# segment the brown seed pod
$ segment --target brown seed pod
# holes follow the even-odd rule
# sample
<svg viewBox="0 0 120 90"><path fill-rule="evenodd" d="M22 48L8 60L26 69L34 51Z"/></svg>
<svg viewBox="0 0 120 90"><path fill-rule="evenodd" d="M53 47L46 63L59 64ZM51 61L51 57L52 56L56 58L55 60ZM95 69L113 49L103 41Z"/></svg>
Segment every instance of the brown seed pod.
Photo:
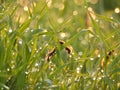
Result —
<svg viewBox="0 0 120 90"><path fill-rule="evenodd" d="M110 59L109 58L114 52L114 50L112 50L109 52L108 53L106 57L106 59Z"/></svg>
<svg viewBox="0 0 120 90"><path fill-rule="evenodd" d="M54 47L49 53L48 51L48 55L47 53L45 59L47 61L49 61L51 57L53 57L56 52L56 48L58 47ZM72 51L71 48L72 47L67 47L69 46L65 47L65 49L69 55ZM63 40L60 40L59 42L61 45L65 43Z"/></svg>
<svg viewBox="0 0 120 90"><path fill-rule="evenodd" d="M64 44L65 42L62 40L59 41L60 44Z"/></svg>
<svg viewBox="0 0 120 90"><path fill-rule="evenodd" d="M56 47L55 47L49 52L48 51L48 55L47 53L45 59L47 61L49 61L50 58L54 55L56 51Z"/></svg>
<svg viewBox="0 0 120 90"><path fill-rule="evenodd" d="M70 47L66 47L65 50L66 50L69 55L72 51Z"/></svg>
<svg viewBox="0 0 120 90"><path fill-rule="evenodd" d="M107 53L106 58L106 60L108 60L110 56L114 53L114 50L111 50L111 51ZM104 57L101 62L101 67L104 68L104 66L105 62Z"/></svg>
<svg viewBox="0 0 120 90"><path fill-rule="evenodd" d="M69 55L72 51L71 48L67 46L66 48L65 46L65 49ZM63 44L66 43L62 40L58 41L61 43L59 44Z"/></svg>

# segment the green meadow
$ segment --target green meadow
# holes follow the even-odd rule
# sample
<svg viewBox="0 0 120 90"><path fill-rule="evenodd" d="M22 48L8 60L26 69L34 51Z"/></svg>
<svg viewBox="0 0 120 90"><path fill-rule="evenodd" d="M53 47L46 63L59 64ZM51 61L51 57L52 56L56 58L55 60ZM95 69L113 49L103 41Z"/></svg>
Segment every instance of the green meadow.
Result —
<svg viewBox="0 0 120 90"><path fill-rule="evenodd" d="M0 0L0 90L120 90L120 0Z"/></svg>

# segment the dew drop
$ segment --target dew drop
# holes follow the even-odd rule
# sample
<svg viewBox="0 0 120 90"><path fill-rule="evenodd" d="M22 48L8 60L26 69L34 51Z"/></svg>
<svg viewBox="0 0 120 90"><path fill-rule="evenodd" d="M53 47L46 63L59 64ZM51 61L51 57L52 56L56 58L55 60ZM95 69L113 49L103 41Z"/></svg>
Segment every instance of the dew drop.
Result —
<svg viewBox="0 0 120 90"><path fill-rule="evenodd" d="M46 43L45 46L48 46L48 43Z"/></svg>
<svg viewBox="0 0 120 90"><path fill-rule="evenodd" d="M63 10L65 6L63 5L65 4L59 4L59 10Z"/></svg>
<svg viewBox="0 0 120 90"><path fill-rule="evenodd" d="M15 65L13 65L12 64L11 69L14 69L15 67Z"/></svg>
<svg viewBox="0 0 120 90"><path fill-rule="evenodd" d="M35 63L35 67L39 66L39 63Z"/></svg>
<svg viewBox="0 0 120 90"><path fill-rule="evenodd" d="M90 38L94 37L94 35L90 33L89 32L89 36Z"/></svg>
<svg viewBox="0 0 120 90"><path fill-rule="evenodd" d="M120 13L120 9L119 8L115 8L114 12L115 10L115 13Z"/></svg>
<svg viewBox="0 0 120 90"><path fill-rule="evenodd" d="M86 9L87 7L85 4L84 8Z"/></svg>
<svg viewBox="0 0 120 90"><path fill-rule="evenodd" d="M28 11L28 7L26 6L24 6L24 11Z"/></svg>
<svg viewBox="0 0 120 90"><path fill-rule="evenodd" d="M71 79L69 77L68 82L69 83L71 83Z"/></svg>
<svg viewBox="0 0 120 90"><path fill-rule="evenodd" d="M46 0L47 6L50 7L51 7L52 1L53 0Z"/></svg>
<svg viewBox="0 0 120 90"><path fill-rule="evenodd" d="M29 74L30 73L26 71L25 74Z"/></svg>
<svg viewBox="0 0 120 90"><path fill-rule="evenodd" d="M40 51L42 48L43 47L39 47Z"/></svg>
<svg viewBox="0 0 120 90"><path fill-rule="evenodd" d="M72 56L73 55L69 55L70 59Z"/></svg>
<svg viewBox="0 0 120 90"><path fill-rule="evenodd" d="M61 23L65 20L62 18L58 18L57 22L60 23Z"/></svg>
<svg viewBox="0 0 120 90"><path fill-rule="evenodd" d="M36 50L36 53L40 52L38 51L40 50Z"/></svg>
<svg viewBox="0 0 120 90"><path fill-rule="evenodd" d="M104 71L105 70L101 70L102 74Z"/></svg>
<svg viewBox="0 0 120 90"><path fill-rule="evenodd" d="M12 33L12 29L10 27L9 32L10 33Z"/></svg>
<svg viewBox="0 0 120 90"><path fill-rule="evenodd" d="M32 28L31 32L35 31L33 30Z"/></svg>
<svg viewBox="0 0 120 90"><path fill-rule="evenodd" d="M100 58L100 54L98 54L99 59Z"/></svg>
<svg viewBox="0 0 120 90"><path fill-rule="evenodd" d="M96 18L96 22L99 22L98 18L97 20Z"/></svg>
<svg viewBox="0 0 120 90"><path fill-rule="evenodd" d="M110 19L113 19L113 17L110 17Z"/></svg>
<svg viewBox="0 0 120 90"><path fill-rule="evenodd" d="M81 57L83 54L83 52L78 52L78 53Z"/></svg>
<svg viewBox="0 0 120 90"><path fill-rule="evenodd" d="M92 7L88 7L88 11L93 11Z"/></svg>
<svg viewBox="0 0 120 90"><path fill-rule="evenodd" d="M21 44L22 44L22 40L19 40L18 43Z"/></svg>
<svg viewBox="0 0 120 90"><path fill-rule="evenodd" d="M101 78L103 77L98 77L99 80L103 79Z"/></svg>
<svg viewBox="0 0 120 90"><path fill-rule="evenodd" d="M77 73L80 73L80 67L77 67L76 71L77 69Z"/></svg>
<svg viewBox="0 0 120 90"><path fill-rule="evenodd" d="M54 71L54 68L51 68L51 71Z"/></svg>
<svg viewBox="0 0 120 90"><path fill-rule="evenodd" d="M66 36L66 33L62 32L61 34L60 32L60 37L63 38Z"/></svg>
<svg viewBox="0 0 120 90"><path fill-rule="evenodd" d="M96 80L95 76L93 79L94 80Z"/></svg>
<svg viewBox="0 0 120 90"><path fill-rule="evenodd" d="M34 43L35 42L31 42L32 46Z"/></svg>
<svg viewBox="0 0 120 90"><path fill-rule="evenodd" d="M112 39L113 38L116 36L112 35Z"/></svg>
<svg viewBox="0 0 120 90"><path fill-rule="evenodd" d="M74 12L73 10L73 15L78 15L78 11L76 9Z"/></svg>
<svg viewBox="0 0 120 90"><path fill-rule="evenodd" d="M82 66L84 65L80 65L80 68L84 67Z"/></svg>
<svg viewBox="0 0 120 90"><path fill-rule="evenodd" d="M10 71L9 67L8 69L7 67L7 71Z"/></svg>
<svg viewBox="0 0 120 90"><path fill-rule="evenodd" d="M94 58L90 58L90 60L94 60Z"/></svg>
<svg viewBox="0 0 120 90"><path fill-rule="evenodd" d="M12 55L14 56L15 54L13 51Z"/></svg>

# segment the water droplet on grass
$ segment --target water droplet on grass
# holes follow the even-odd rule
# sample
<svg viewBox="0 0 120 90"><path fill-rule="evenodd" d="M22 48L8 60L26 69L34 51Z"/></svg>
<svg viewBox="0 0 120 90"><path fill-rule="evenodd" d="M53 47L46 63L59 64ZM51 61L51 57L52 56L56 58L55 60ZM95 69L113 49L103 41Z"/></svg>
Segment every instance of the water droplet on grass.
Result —
<svg viewBox="0 0 120 90"><path fill-rule="evenodd" d="M112 38L116 37L114 36L113 34Z"/></svg>
<svg viewBox="0 0 120 90"><path fill-rule="evenodd" d="M101 70L102 74L104 71L105 70Z"/></svg>
<svg viewBox="0 0 120 90"><path fill-rule="evenodd" d="M31 42L32 46L34 43L35 42Z"/></svg>
<svg viewBox="0 0 120 90"><path fill-rule="evenodd" d="M88 11L92 11L91 12L93 11L92 7L88 7Z"/></svg>
<svg viewBox="0 0 120 90"><path fill-rule="evenodd" d="M99 59L100 58L100 54L98 54Z"/></svg>
<svg viewBox="0 0 120 90"><path fill-rule="evenodd" d="M23 43L22 40L19 40L18 43L21 44Z"/></svg>
<svg viewBox="0 0 120 90"><path fill-rule="evenodd" d="M77 73L80 73L80 67L77 67L76 71L77 69Z"/></svg>
<svg viewBox="0 0 120 90"><path fill-rule="evenodd" d="M26 71L25 74L29 74L30 73Z"/></svg>
<svg viewBox="0 0 120 90"><path fill-rule="evenodd" d="M48 43L46 43L45 46L48 46Z"/></svg>
<svg viewBox="0 0 120 90"><path fill-rule="evenodd" d="M64 6L65 8L64 4L60 3L62 4L59 4L59 8L58 6L59 10L64 10Z"/></svg>
<svg viewBox="0 0 120 90"><path fill-rule="evenodd" d="M13 51L12 55L14 56L15 54Z"/></svg>
<svg viewBox="0 0 120 90"><path fill-rule="evenodd" d="M98 77L98 80L101 80L102 78L103 77Z"/></svg>
<svg viewBox="0 0 120 90"><path fill-rule="evenodd" d="M90 58L90 60L94 60L94 58Z"/></svg>
<svg viewBox="0 0 120 90"><path fill-rule="evenodd" d="M9 67L8 69L7 67L7 71L10 71Z"/></svg>
<svg viewBox="0 0 120 90"><path fill-rule="evenodd" d="M34 30L31 30L32 33Z"/></svg>
<svg viewBox="0 0 120 90"><path fill-rule="evenodd" d="M81 57L83 54L83 52L78 52L78 53Z"/></svg>
<svg viewBox="0 0 120 90"><path fill-rule="evenodd" d="M57 22L60 23L61 23L65 20L62 18L58 18Z"/></svg>
<svg viewBox="0 0 120 90"><path fill-rule="evenodd" d="M66 37L66 33L62 32L60 34L61 39L62 38Z"/></svg>
<svg viewBox="0 0 120 90"><path fill-rule="evenodd" d="M69 83L71 83L71 79L69 77L68 82Z"/></svg>
<svg viewBox="0 0 120 90"><path fill-rule="evenodd" d="M10 33L12 33L12 29L10 27L9 32Z"/></svg>
<svg viewBox="0 0 120 90"><path fill-rule="evenodd" d="M38 51L40 50L36 50L36 53L40 52Z"/></svg>
<svg viewBox="0 0 120 90"><path fill-rule="evenodd" d="M115 8L114 12L115 10L115 13L120 13L120 9L119 8Z"/></svg>
<svg viewBox="0 0 120 90"><path fill-rule="evenodd" d="M12 64L11 69L14 69L15 67L15 65L13 65Z"/></svg>
<svg viewBox="0 0 120 90"><path fill-rule="evenodd" d="M80 65L81 69L83 66L84 65Z"/></svg>
<svg viewBox="0 0 120 90"><path fill-rule="evenodd" d="M35 67L39 66L39 63L35 63Z"/></svg>
<svg viewBox="0 0 120 90"><path fill-rule="evenodd" d="M73 15L78 15L78 11L76 9L74 12L73 10Z"/></svg>
<svg viewBox="0 0 120 90"><path fill-rule="evenodd" d="M26 6L24 6L24 11L28 11L28 7Z"/></svg>
<svg viewBox="0 0 120 90"><path fill-rule="evenodd" d="M94 78L93 76L93 80L96 80L95 76Z"/></svg>
<svg viewBox="0 0 120 90"><path fill-rule="evenodd" d="M43 47L39 47L40 51L42 48Z"/></svg>
<svg viewBox="0 0 120 90"><path fill-rule="evenodd" d="M51 7L52 1L53 0L46 0L47 6L50 7Z"/></svg>
<svg viewBox="0 0 120 90"><path fill-rule="evenodd" d="M97 20L96 18L96 22L99 22L98 18Z"/></svg>

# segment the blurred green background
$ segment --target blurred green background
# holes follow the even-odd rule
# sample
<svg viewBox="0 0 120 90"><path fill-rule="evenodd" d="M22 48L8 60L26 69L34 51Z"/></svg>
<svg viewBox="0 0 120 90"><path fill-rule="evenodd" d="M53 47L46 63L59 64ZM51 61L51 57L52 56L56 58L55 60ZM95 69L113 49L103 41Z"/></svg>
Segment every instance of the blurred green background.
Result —
<svg viewBox="0 0 120 90"><path fill-rule="evenodd" d="M0 90L120 90L120 51L119 53L120 47L120 0L0 0ZM56 47L54 55L48 54ZM65 49L66 47L70 49L71 53L67 53ZM47 57L51 58L49 62L45 59ZM60 40L64 41L65 43L61 45Z"/></svg>

